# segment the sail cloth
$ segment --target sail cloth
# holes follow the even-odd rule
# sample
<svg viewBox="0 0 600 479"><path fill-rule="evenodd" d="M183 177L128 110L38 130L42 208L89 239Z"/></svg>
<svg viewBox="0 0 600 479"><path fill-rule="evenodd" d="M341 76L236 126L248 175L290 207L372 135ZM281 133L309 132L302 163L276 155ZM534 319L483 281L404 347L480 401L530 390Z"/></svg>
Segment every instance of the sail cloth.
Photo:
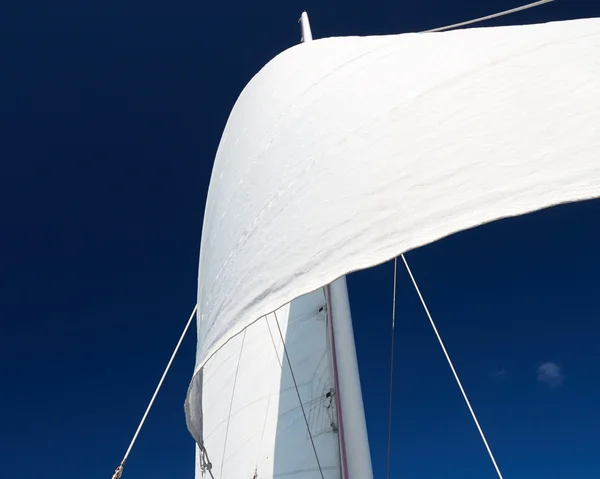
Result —
<svg viewBox="0 0 600 479"><path fill-rule="evenodd" d="M399 254L470 227L551 206L600 196L600 18L535 25L463 30L443 33L323 39L299 45L282 53L265 66L244 89L230 115L216 155L204 217L199 270L197 372L220 347L254 321L298 297L316 289L349 272L379 264ZM192 380L186 409L201 408Z"/></svg>
<svg viewBox="0 0 600 479"><path fill-rule="evenodd" d="M325 479L341 479L336 398L332 393L335 387L334 374L330 360L327 328L328 304L322 288L297 299L261 320L255 322L229 341L210 358L195 377L196 391L201 391L202 396L189 401L197 407L190 410L191 418L200 419L201 430L194 433L202 435L202 444L214 478L226 479L251 479L256 471L257 478L290 477L297 479L321 479L321 470ZM212 477L202 473L201 451L197 452L196 479ZM372 474L364 474L361 479L372 479ZM362 429L352 432L360 435ZM307 425L312 433L307 435ZM315 456L315 449L318 454L318 463Z"/></svg>

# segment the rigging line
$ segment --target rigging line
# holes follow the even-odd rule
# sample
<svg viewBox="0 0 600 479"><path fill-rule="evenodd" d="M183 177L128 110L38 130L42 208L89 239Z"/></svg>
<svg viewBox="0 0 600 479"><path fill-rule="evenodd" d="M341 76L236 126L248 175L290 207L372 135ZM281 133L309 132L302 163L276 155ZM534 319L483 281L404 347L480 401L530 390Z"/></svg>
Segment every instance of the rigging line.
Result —
<svg viewBox="0 0 600 479"><path fill-rule="evenodd" d="M387 453L386 478L389 479L390 475L391 451L391 439L392 417L393 386L393 374L394 360L395 340L394 342L395 334L396 302L397 280L397 256L394 260L393 287L392 312L391 333L391 348L390 369L389 392L388 426Z"/></svg>
<svg viewBox="0 0 600 479"><path fill-rule="evenodd" d="M500 12L493 14L462 22L446 26L428 30L423 33L440 32L481 22L497 18L522 11L543 5L549 3L553 2L555 0L540 0L525 5Z"/></svg>
<svg viewBox="0 0 600 479"><path fill-rule="evenodd" d="M319 470L322 479L324 479L324 474L320 462L314 441L310 428L309 424L301 398L294 373L285 342L284 336L283 336L276 312L273 312L282 342L283 346L284 353L286 357L290 370L291 375L298 398L311 443Z"/></svg>
<svg viewBox="0 0 600 479"><path fill-rule="evenodd" d="M401 256L426 313L436 336L454 376L473 419L492 462L499 478L503 479L502 475L490 447L485 436L469 400L460 380L448 353L431 315L418 286L406 259L403 253Z"/></svg>
<svg viewBox="0 0 600 479"><path fill-rule="evenodd" d="M158 393L161 388L165 378L179 349L197 311L197 303L193 309L181 335L179 339L168 363L158 384L150 401L126 452L119 466L113 475L113 479L118 479L122 476L123 469L131 451L136 441L142 427L156 398Z"/></svg>

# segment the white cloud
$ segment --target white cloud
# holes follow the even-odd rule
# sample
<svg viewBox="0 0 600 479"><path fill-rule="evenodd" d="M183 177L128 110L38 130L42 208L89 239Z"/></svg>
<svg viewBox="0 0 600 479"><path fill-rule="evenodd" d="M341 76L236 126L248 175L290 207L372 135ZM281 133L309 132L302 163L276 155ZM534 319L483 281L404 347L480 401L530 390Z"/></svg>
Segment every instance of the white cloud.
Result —
<svg viewBox="0 0 600 479"><path fill-rule="evenodd" d="M537 380L551 388L559 387L564 383L565 376L562 370L559 365L553 362L545 362L540 365L537 370Z"/></svg>

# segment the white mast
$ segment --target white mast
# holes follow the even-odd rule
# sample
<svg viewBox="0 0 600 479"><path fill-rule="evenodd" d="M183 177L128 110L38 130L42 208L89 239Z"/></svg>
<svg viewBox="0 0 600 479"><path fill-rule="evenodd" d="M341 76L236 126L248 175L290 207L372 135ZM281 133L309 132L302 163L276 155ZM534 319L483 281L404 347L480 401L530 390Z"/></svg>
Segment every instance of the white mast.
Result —
<svg viewBox="0 0 600 479"><path fill-rule="evenodd" d="M302 33L302 37L301 42L303 43L307 42L312 41L312 34L310 25L307 13L303 12L301 15L300 20Z"/></svg>
<svg viewBox="0 0 600 479"><path fill-rule="evenodd" d="M344 479L372 479L373 475L367 431L354 338L350 307L345 275L327 286L328 300L333 329L332 345L334 357L334 371L336 378L336 385L339 402L338 419L342 467Z"/></svg>

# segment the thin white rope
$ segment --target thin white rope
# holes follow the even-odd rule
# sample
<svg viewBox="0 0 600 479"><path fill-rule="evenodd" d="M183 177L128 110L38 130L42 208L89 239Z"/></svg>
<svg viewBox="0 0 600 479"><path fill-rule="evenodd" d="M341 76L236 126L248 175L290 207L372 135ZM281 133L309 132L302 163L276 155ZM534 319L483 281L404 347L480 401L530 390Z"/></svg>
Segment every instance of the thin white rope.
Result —
<svg viewBox="0 0 600 479"><path fill-rule="evenodd" d="M397 256L394 260L393 287L392 310L391 333L391 347L390 368L389 391L388 425L387 452L386 478L389 479L390 475L391 455L391 439L392 417L393 395L393 382L394 362L395 340L395 329L396 307L397 277Z"/></svg>
<svg viewBox="0 0 600 479"><path fill-rule="evenodd" d="M436 336L454 376L473 419L492 462L499 478L503 479L502 475L490 447L477 418L464 389L452 362L441 337L434 322L410 268L403 253L401 256L415 288L430 322Z"/></svg>
<svg viewBox="0 0 600 479"><path fill-rule="evenodd" d="M168 363L158 384L150 401L142 418L120 465L115 472L112 479L120 479L124 466L135 443L142 427L154 402L168 372L177 353L190 326L197 311L197 304L196 304L190 316L180 337Z"/></svg>
<svg viewBox="0 0 600 479"><path fill-rule="evenodd" d="M553 2L555 0L540 0L522 6L500 12L494 14L481 17L475 19L454 24L429 30L425 31L426 33L447 31L448 30L473 24L497 18L522 11L537 7L545 4Z"/></svg>

